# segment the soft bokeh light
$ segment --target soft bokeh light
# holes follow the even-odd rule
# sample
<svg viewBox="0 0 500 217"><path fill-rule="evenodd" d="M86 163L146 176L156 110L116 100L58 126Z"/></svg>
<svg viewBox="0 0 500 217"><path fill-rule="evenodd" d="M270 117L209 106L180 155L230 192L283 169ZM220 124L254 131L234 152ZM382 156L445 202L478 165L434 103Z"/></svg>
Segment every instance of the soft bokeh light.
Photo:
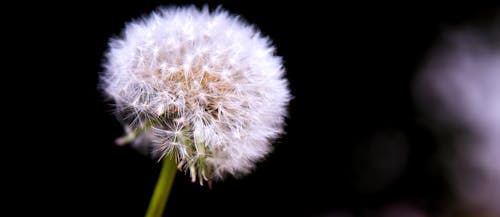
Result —
<svg viewBox="0 0 500 217"><path fill-rule="evenodd" d="M458 203L453 206L461 207L466 210L473 210L493 216L500 216L500 208L498 204L500 200L500 135L500 22L478 22L458 28L454 28L444 32L442 37L432 51L416 83L416 92L418 104L425 115L427 123L432 129L443 145L441 157L449 173L449 179Z"/></svg>

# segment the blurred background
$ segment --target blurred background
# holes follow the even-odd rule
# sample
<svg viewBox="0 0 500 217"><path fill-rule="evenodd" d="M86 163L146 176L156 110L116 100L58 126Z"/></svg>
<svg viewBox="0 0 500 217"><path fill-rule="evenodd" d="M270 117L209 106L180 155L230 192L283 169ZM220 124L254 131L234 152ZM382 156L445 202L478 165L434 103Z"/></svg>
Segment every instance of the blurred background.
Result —
<svg viewBox="0 0 500 217"><path fill-rule="evenodd" d="M17 88L8 90L16 93L10 103L28 119L14 122L16 134L9 135L21 144L16 146L13 174L22 181L15 181L11 199L18 204L17 213L44 212L66 216L82 215L101 216L143 216L147 207L160 169L156 161L140 154L129 147L116 146L113 141L124 132L97 87L98 75L109 38L118 35L126 22L147 14L160 5L208 4L212 10L218 5L254 24L273 40L278 54L283 57L294 100L290 104L285 136L276 142L274 152L247 177L214 183L212 190L190 182L188 175L178 173L165 211L165 216L304 216L327 217L439 217L456 216L499 217L500 187L500 139L495 131L500 130L500 87L500 64L499 5L438 5L432 4L410 5L339 5L314 2L279 3L248 1L156 1L127 1L43 3L22 3L17 8L5 7L15 13L5 19L6 36L21 44L9 54L18 61L12 81ZM24 86L30 87L28 93L21 91Z"/></svg>

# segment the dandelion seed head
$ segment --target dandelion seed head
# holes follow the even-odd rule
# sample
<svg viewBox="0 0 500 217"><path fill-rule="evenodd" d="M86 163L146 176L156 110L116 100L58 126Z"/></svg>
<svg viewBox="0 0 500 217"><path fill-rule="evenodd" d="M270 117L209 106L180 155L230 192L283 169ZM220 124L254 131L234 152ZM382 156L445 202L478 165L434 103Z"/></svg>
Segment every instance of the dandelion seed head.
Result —
<svg viewBox="0 0 500 217"><path fill-rule="evenodd" d="M120 37L111 40L106 55L105 69L101 76L103 90L116 103L116 111L127 127L136 130L144 129L141 136L136 138L133 142L150 148L159 156L173 155L178 163L186 162L184 166L194 178L207 179L220 179L229 174L237 176L248 173L258 161L271 151L271 143L283 132L284 118L287 114L286 107L291 97L280 57L274 55L275 50L269 38L265 37L253 26L221 9L210 12L206 7L200 10L194 7L172 7L159 9L145 18L128 23Z"/></svg>

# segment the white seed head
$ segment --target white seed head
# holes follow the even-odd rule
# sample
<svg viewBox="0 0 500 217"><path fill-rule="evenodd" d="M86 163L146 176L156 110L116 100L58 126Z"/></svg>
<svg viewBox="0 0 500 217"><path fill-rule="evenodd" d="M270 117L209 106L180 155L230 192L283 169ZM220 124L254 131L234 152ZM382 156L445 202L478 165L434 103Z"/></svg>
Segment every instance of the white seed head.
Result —
<svg viewBox="0 0 500 217"><path fill-rule="evenodd" d="M220 9L210 12L206 7L200 11L194 7L182 7L178 8L162 8L145 18L128 23L121 36L110 41L101 78L102 89L116 103L116 112L127 127L134 131L130 140L142 147L149 147L158 157L173 156L181 167L191 172L193 179L208 180L215 178L219 179L228 174L241 175L249 172L257 161L263 158L271 149L271 142L283 132L284 118L287 112L286 107L291 97L280 57L274 55L275 50L268 38L263 36L255 27L244 22L239 18Z"/></svg>

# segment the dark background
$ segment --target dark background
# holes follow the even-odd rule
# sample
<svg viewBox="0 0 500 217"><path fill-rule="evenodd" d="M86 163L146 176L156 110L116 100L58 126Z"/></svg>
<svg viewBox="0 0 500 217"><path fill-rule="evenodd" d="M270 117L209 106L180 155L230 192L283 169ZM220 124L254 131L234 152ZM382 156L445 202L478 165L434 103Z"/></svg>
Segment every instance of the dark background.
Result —
<svg viewBox="0 0 500 217"><path fill-rule="evenodd" d="M412 81L432 43L439 38L439 30L479 17L487 17L494 11L492 5L362 5L326 5L310 1L277 3L246 1L208 1L210 9L220 5L257 26L274 41L278 55L283 56L294 100L290 104L285 136L276 142L274 152L264 161L258 164L254 173L238 180L232 179L215 183L212 190L191 183L187 175L178 172L165 212L167 216L323 216L336 209L362 216L371 216L386 205L401 202L409 203L431 213L441 212L452 199L446 179L434 157L439 147L420 119L412 98ZM5 125L9 127L4 140L15 150L4 152L12 184L10 197L19 213L50 213L54 215L71 216L79 214L95 216L141 216L145 212L159 172L159 164L131 149L114 145L114 139L122 134L122 128L112 114L112 107L106 103L97 87L98 77L109 37L118 35L126 22L146 14L160 5L185 5L186 1L124 1L91 3L70 1L62 3L37 3L21 2L15 7L4 7L4 47L15 46L12 50L4 48L4 53L10 56L6 63L15 65L13 69L5 69L4 82L6 106L14 111L5 113ZM393 151L395 146L380 147L372 141L378 138L384 143L388 140L403 143L404 148ZM396 174L386 178L385 168L393 162L404 162ZM380 168L376 165L379 159L386 159ZM194 2L200 7L206 2Z"/></svg>

